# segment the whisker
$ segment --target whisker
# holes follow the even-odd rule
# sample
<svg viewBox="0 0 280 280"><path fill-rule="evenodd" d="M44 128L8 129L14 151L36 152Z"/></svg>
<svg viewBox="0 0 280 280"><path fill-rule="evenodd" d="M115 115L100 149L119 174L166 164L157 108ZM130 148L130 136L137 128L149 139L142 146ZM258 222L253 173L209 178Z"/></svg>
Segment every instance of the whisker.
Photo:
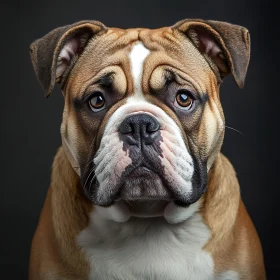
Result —
<svg viewBox="0 0 280 280"><path fill-rule="evenodd" d="M92 161L94 160L90 160L86 165L85 167L87 167L94 162Z"/></svg>
<svg viewBox="0 0 280 280"><path fill-rule="evenodd" d="M225 126L225 127L237 132L242 135L245 136L243 133L236 129L229 126Z"/></svg>
<svg viewBox="0 0 280 280"><path fill-rule="evenodd" d="M91 194L92 194L92 190L93 186L92 183L93 181L96 177L96 175L94 175L93 178L92 178L88 188L88 192Z"/></svg>
<svg viewBox="0 0 280 280"><path fill-rule="evenodd" d="M91 180L90 185L91 188L92 186L93 181L96 177L96 175L94 175Z"/></svg>
<svg viewBox="0 0 280 280"><path fill-rule="evenodd" d="M94 171L96 169L92 168L88 175L86 180L84 184L84 187L86 187L87 182L90 176Z"/></svg>
<svg viewBox="0 0 280 280"><path fill-rule="evenodd" d="M125 199L128 204L131 205L131 203L126 199Z"/></svg>
<svg viewBox="0 0 280 280"><path fill-rule="evenodd" d="M150 207L153 208L154 208L156 204L157 204L161 201L159 200L158 200Z"/></svg>
<svg viewBox="0 0 280 280"><path fill-rule="evenodd" d="M93 164L93 160L91 157L90 159L86 165L85 167L88 167L92 162ZM90 145L90 146L92 150L94 145L95 139L95 137L94 137Z"/></svg>

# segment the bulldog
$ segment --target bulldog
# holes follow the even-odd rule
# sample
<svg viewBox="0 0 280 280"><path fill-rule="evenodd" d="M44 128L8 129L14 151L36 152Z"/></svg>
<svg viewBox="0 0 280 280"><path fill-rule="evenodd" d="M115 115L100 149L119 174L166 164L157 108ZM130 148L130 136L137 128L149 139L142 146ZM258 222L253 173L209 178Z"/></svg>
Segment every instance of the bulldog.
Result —
<svg viewBox="0 0 280 280"><path fill-rule="evenodd" d="M250 56L250 39L248 30L243 27L223 22L194 19L187 19L177 23L173 26L156 29L137 28L129 29L108 28L98 21L83 21L55 29L31 45L30 52L37 77L48 97L57 82L64 96L65 103L61 127L62 145L55 157L52 169L51 183L32 244L29 276L30 280L82 279L103 280L264 280L265 276L262 251L258 236L240 196L239 184L232 165L220 151L225 133L225 121L219 95L219 88L225 76L231 73L239 88L243 87Z"/></svg>

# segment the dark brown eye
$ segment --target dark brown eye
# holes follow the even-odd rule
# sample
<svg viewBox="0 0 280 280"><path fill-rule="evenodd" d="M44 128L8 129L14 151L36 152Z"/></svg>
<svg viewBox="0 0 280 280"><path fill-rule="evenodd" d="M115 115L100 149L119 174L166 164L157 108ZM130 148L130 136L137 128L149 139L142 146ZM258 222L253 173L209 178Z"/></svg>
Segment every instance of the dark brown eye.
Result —
<svg viewBox="0 0 280 280"><path fill-rule="evenodd" d="M105 104L105 99L102 93L98 92L91 97L89 101L89 105L92 111L96 112L99 111L104 108Z"/></svg>
<svg viewBox="0 0 280 280"><path fill-rule="evenodd" d="M176 96L176 101L179 106L179 107L183 107L185 109L190 109L192 106L193 102L193 98L191 94L187 91L179 91Z"/></svg>

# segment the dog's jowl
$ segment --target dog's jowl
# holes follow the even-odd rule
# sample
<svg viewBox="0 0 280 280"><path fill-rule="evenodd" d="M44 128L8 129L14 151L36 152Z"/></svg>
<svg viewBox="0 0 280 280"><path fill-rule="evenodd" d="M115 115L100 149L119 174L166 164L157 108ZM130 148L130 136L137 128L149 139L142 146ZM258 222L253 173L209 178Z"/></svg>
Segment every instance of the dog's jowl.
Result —
<svg viewBox="0 0 280 280"><path fill-rule="evenodd" d="M239 186L233 167L220 151L224 136L225 122L219 96L219 88L225 76L231 73L239 87L243 87L250 56L250 38L247 28L223 22L186 19L172 26L153 30L140 28L128 29L108 28L97 21L84 21L55 29L31 45L30 49L33 65L38 79L48 97L57 82L61 88L65 102L61 127L62 145L55 157L52 170L51 183L32 244L29 279L34 280L70 279L111 280L265 280L265 274L261 246L257 234L240 197Z"/></svg>

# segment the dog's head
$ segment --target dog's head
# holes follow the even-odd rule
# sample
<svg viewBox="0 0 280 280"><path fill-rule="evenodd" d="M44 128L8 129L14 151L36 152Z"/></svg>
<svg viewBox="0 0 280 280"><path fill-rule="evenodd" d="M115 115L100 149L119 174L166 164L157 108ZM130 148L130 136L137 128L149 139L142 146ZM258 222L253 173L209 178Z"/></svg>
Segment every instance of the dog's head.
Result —
<svg viewBox="0 0 280 280"><path fill-rule="evenodd" d="M219 97L219 87L224 77L231 72L239 87L243 86L249 60L250 42L248 30L243 27L222 22L187 19L180 22L171 27L152 30L139 28L125 30L105 27L101 22L85 21L56 29L31 45L31 55L36 74L47 95L51 93L55 83L59 83L65 98L65 104L61 129L63 147L73 167L80 176L82 188L89 199L95 204L101 206L109 206L118 201L126 201L133 209L133 201L143 201L160 200L163 204L172 201L179 205L188 205L197 201L207 189L207 174L221 147L225 130L224 118Z"/></svg>

